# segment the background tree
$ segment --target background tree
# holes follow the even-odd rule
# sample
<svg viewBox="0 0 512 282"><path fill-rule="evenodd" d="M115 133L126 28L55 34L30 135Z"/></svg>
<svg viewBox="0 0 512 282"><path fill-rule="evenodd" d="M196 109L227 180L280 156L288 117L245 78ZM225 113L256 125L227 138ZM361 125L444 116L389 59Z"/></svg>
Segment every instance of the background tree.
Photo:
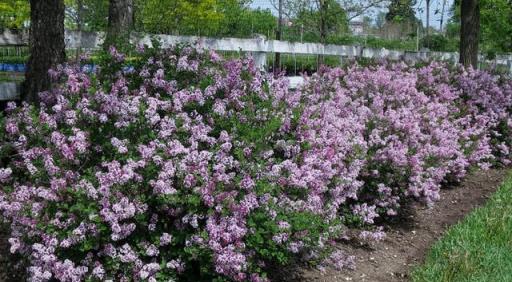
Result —
<svg viewBox="0 0 512 282"><path fill-rule="evenodd" d="M145 1L141 1L138 13L138 17L142 22L143 29L148 32L153 33L180 34L195 35L211 35L218 31L221 27L221 23L224 19L224 12L223 8L230 4L230 1L202 0L193 1L191 0L149 0Z"/></svg>
<svg viewBox="0 0 512 282"><path fill-rule="evenodd" d="M93 31L104 31L107 29L108 21L109 0L65 0L66 10L66 19L65 24L66 28L74 30Z"/></svg>
<svg viewBox="0 0 512 282"><path fill-rule="evenodd" d="M65 28L81 31L84 27L85 22L84 21L84 15L85 5L84 1L86 2L87 0L65 0Z"/></svg>
<svg viewBox="0 0 512 282"><path fill-rule="evenodd" d="M461 21L460 44L460 63L467 67L470 66L477 68L478 60L478 48L480 28L480 13L479 0L462 0L461 5Z"/></svg>
<svg viewBox="0 0 512 282"><path fill-rule="evenodd" d="M304 36L309 41L315 41L325 43L328 41L329 36L348 32L348 21L347 14L336 0L324 0L323 6L320 6L320 2L318 6L314 6L300 10L294 19L294 26L303 28Z"/></svg>
<svg viewBox="0 0 512 282"><path fill-rule="evenodd" d="M381 12L378 13L375 18L375 26L380 29L381 28L383 28L386 22L387 13L381 11Z"/></svg>
<svg viewBox="0 0 512 282"><path fill-rule="evenodd" d="M296 28L300 27L304 27L304 36L307 37L306 33L312 34L316 34L316 41L327 42L329 37L333 34L348 31L348 22L353 19L366 14L367 15L372 14L371 11L377 12L389 4L389 0L284 0L284 13L286 18L293 21ZM278 0L272 0L273 5L276 6Z"/></svg>
<svg viewBox="0 0 512 282"><path fill-rule="evenodd" d="M22 98L28 102L38 103L38 93L50 89L51 85L51 80L48 73L48 70L64 62L65 58L64 23L65 8L64 4L64 0L47 0L43 1L37 0L30 0L30 37L29 41L30 55L25 76L25 80L22 89Z"/></svg>
<svg viewBox="0 0 512 282"><path fill-rule="evenodd" d="M512 53L512 0L479 0L480 14L480 24L479 49L491 57L498 53ZM446 26L446 36L451 40L457 42L457 47L460 40L461 14L461 0L455 0L450 10L450 19Z"/></svg>
<svg viewBox="0 0 512 282"><path fill-rule="evenodd" d="M225 1L226 5L223 9L223 17L220 24L220 28L218 32L218 36L247 37L253 37L254 34L261 34L270 37L270 33L274 31L277 26L277 22L276 18L269 9L252 9L245 5L241 5L235 1Z"/></svg>
<svg viewBox="0 0 512 282"><path fill-rule="evenodd" d="M390 0L335 0L343 9L346 12L348 21L361 16L367 14L365 15L373 14L373 12L377 12L388 6L389 6Z"/></svg>
<svg viewBox="0 0 512 282"><path fill-rule="evenodd" d="M109 3L107 32L104 45L107 49L110 45L118 43L121 41L127 41L129 38L129 34L133 27L134 15L134 7L133 0L110 0Z"/></svg>
<svg viewBox="0 0 512 282"><path fill-rule="evenodd" d="M405 21L412 22L416 22L417 18L416 19L416 14L414 10L414 6L416 5L416 0L392 0L388 7L388 11L386 14L386 20L390 22L393 21L401 22Z"/></svg>
<svg viewBox="0 0 512 282"><path fill-rule="evenodd" d="M30 6L28 0L3 0L0 4L0 28L19 29L23 28L24 24L30 19Z"/></svg>
<svg viewBox="0 0 512 282"><path fill-rule="evenodd" d="M498 53L512 53L512 0L480 0L480 15L481 37L480 41L484 50L491 54Z"/></svg>

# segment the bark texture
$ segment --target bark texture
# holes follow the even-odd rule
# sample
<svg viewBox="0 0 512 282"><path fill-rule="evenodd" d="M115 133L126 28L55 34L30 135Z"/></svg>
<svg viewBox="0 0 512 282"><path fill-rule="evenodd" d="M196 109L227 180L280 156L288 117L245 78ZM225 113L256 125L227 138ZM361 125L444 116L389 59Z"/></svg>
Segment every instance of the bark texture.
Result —
<svg viewBox="0 0 512 282"><path fill-rule="evenodd" d="M282 38L282 31L283 19L282 15L283 11L283 1L285 0L279 0L278 17L278 24L276 32L276 40L281 40ZM280 53L275 53L274 67L273 71L275 76L279 75L281 71L281 58Z"/></svg>
<svg viewBox="0 0 512 282"><path fill-rule="evenodd" d="M118 40L123 39L129 39L129 34L133 26L134 15L133 10L133 0L110 0L109 5L108 28L104 46L105 49L109 49L110 45L118 43Z"/></svg>
<svg viewBox="0 0 512 282"><path fill-rule="evenodd" d="M467 67L471 66L476 69L478 65L478 45L480 29L480 13L479 0L461 0L461 13L460 46L460 63Z"/></svg>
<svg viewBox="0 0 512 282"><path fill-rule="evenodd" d="M327 34L327 19L328 5L328 1L326 0L319 0L320 18L319 26L320 36L320 43L322 44L326 44ZM324 56L320 54L319 56L318 54L318 67L319 67L324 64Z"/></svg>
<svg viewBox="0 0 512 282"><path fill-rule="evenodd" d="M39 99L39 93L51 89L51 81L48 70L64 62L66 57L65 52L64 18L65 12L64 0L30 0L31 10L31 19L29 45L30 51L30 55L25 76L25 81L22 88L22 97L26 102L38 104Z"/></svg>

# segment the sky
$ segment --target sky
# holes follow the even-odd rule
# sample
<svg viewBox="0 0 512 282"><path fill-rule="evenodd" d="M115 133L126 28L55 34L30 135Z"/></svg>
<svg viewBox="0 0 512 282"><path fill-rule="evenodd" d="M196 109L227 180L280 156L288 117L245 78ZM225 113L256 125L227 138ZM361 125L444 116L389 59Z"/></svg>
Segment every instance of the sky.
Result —
<svg viewBox="0 0 512 282"><path fill-rule="evenodd" d="M437 28L439 28L439 22L441 17L441 13L443 2L443 0L431 0L430 7L430 26ZM417 17L421 19L425 27L426 24L426 0L417 0L415 7ZM252 0L251 7L256 8L270 9L272 12L277 14L277 12L272 4L271 0ZM446 0L445 13L444 19L445 24L449 17L449 10L452 5L454 0ZM436 15L436 10L440 11Z"/></svg>

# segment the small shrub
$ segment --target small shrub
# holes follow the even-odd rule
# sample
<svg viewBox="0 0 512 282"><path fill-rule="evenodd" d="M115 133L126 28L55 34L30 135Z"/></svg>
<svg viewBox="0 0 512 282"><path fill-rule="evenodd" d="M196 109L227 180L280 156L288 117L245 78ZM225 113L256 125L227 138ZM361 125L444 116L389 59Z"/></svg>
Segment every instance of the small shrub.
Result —
<svg viewBox="0 0 512 282"><path fill-rule="evenodd" d="M432 34L421 38L420 42L420 46L424 48L427 48L432 51L447 51L449 48L449 40L444 36L440 34Z"/></svg>

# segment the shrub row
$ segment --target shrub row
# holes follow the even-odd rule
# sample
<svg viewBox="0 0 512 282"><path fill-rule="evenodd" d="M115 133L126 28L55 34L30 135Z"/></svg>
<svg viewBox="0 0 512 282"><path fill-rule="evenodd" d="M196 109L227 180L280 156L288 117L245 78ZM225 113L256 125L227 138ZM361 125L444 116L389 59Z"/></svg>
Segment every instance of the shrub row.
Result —
<svg viewBox="0 0 512 282"><path fill-rule="evenodd" d="M11 252L23 254L29 261L28 273L33 281L94 281L108 279L119 281L268 281L268 266L288 264L299 257L315 266L353 267L354 257L332 248L336 239L355 236L364 241L382 239L379 222L398 213L407 200L416 199L431 204L437 200L442 182L460 180L470 168L510 163L510 108L512 104L512 83L504 78L473 70L455 69L436 63L417 68L401 64L385 64L368 67L353 66L345 70L325 68L309 78L301 89L289 92L287 79L270 77L258 71L250 58L226 61L215 53L183 46L168 50L140 48L136 59L127 62L115 48L101 58L103 62L95 73L83 73L78 66L69 65L50 72L56 82L54 90L41 94L41 106L9 104L6 116L0 119L0 212L11 225ZM366 230L354 235L348 230Z"/></svg>

